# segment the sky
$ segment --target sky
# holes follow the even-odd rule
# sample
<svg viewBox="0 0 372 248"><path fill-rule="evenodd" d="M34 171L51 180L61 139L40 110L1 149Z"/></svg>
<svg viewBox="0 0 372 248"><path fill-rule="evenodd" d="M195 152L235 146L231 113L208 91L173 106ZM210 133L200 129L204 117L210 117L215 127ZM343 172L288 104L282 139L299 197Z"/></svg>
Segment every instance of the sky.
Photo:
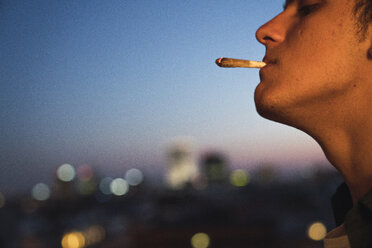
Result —
<svg viewBox="0 0 372 248"><path fill-rule="evenodd" d="M90 164L103 174L109 175L120 174L127 169L135 167L143 169L150 177L156 177L163 173L166 167L166 152L171 142L181 137L188 137L192 139L198 154L208 151L221 151L226 155L232 167L250 168L262 163L269 163L288 168L325 162L321 149L310 137L298 130L263 119L256 112L253 99L254 89L259 82L258 69L224 69L216 67L214 60L220 56L257 60L261 60L265 52L264 46L258 43L255 38L256 29L281 11L283 2L276 0L249 1L243 0L190 0L186 1L174 0L63 0L0 0L0 192L29 186L43 180L48 180L60 164L69 163L73 165ZM20 182L20 186L14 187L13 181Z"/></svg>

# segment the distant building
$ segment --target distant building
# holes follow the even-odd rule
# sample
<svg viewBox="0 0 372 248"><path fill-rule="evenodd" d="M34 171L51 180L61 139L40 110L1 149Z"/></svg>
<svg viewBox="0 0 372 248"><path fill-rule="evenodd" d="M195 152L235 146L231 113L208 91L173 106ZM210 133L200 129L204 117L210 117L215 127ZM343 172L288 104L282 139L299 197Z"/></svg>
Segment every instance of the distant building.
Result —
<svg viewBox="0 0 372 248"><path fill-rule="evenodd" d="M170 188L175 189L182 189L196 177L198 173L194 149L192 142L188 140L180 140L173 143L170 147L167 155L168 167L166 178L167 183Z"/></svg>
<svg viewBox="0 0 372 248"><path fill-rule="evenodd" d="M213 183L214 182L221 182L226 181L228 174L227 167L227 160L226 156L221 153L217 152L210 152L201 157L201 170L202 174L206 176L208 181L209 182Z"/></svg>
<svg viewBox="0 0 372 248"><path fill-rule="evenodd" d="M259 183L266 185L268 185L272 183L276 180L277 180L277 172L275 169L275 165L268 163L264 163L260 165L257 172L257 177L259 181Z"/></svg>

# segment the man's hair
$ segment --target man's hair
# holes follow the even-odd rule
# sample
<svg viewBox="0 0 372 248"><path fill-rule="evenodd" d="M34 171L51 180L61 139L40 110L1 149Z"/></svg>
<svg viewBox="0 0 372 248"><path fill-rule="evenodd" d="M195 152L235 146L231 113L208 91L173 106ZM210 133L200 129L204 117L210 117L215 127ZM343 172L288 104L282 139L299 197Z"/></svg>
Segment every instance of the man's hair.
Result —
<svg viewBox="0 0 372 248"><path fill-rule="evenodd" d="M355 3L354 11L358 21L358 26L360 34L362 35L362 39L364 39L369 26L372 22L372 0L356 0L356 5Z"/></svg>

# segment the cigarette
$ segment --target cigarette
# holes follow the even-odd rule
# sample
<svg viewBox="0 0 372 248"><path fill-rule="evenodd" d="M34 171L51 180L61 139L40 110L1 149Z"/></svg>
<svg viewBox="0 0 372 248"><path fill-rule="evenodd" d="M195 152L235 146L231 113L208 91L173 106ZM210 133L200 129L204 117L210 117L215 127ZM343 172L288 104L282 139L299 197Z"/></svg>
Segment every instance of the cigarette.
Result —
<svg viewBox="0 0 372 248"><path fill-rule="evenodd" d="M258 61L254 61L238 59L228 58L221 57L216 60L216 64L221 67L231 68L233 67L252 68L261 68L265 66L267 64L264 62Z"/></svg>

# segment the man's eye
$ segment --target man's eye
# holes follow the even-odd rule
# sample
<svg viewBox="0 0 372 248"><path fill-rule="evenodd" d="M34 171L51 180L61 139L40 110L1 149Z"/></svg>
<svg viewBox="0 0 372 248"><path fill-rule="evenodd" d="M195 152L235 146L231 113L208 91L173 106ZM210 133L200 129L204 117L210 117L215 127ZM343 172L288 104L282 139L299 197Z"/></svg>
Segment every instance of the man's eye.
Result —
<svg viewBox="0 0 372 248"><path fill-rule="evenodd" d="M310 14L319 8L320 4L314 4L310 5L306 5L302 6L298 9L299 14L302 16L306 16Z"/></svg>

